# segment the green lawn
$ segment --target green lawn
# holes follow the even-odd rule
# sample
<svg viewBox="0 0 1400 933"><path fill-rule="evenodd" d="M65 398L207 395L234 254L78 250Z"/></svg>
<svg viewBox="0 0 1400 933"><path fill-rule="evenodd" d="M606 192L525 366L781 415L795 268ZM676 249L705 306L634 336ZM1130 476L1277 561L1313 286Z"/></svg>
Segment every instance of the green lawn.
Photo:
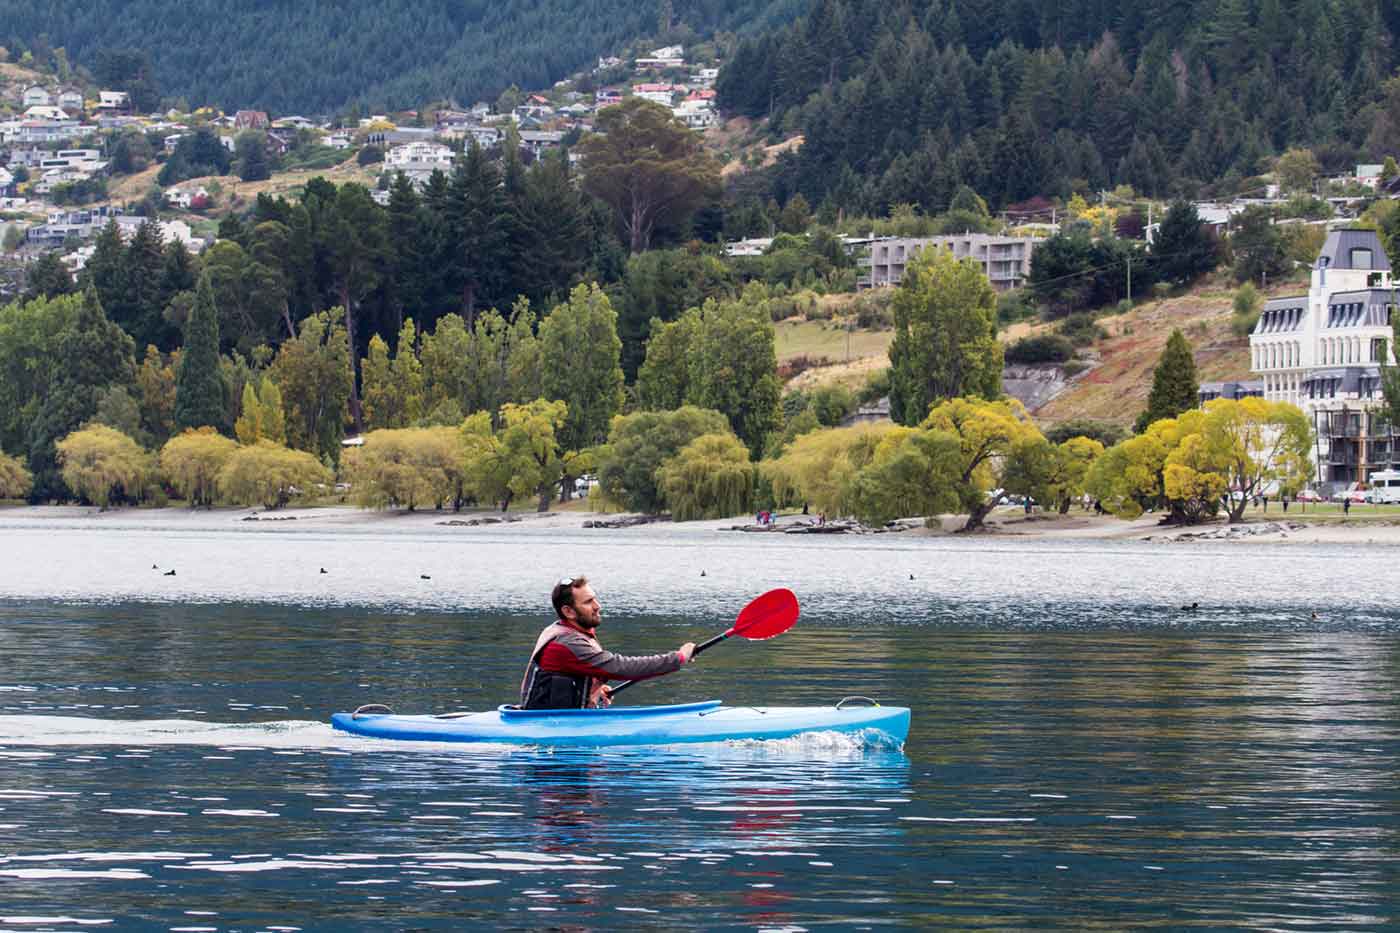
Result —
<svg viewBox="0 0 1400 933"><path fill-rule="evenodd" d="M1348 514L1344 512L1342 504L1333 502L1315 503L1290 502L1286 516L1279 501L1271 499L1266 512L1262 506L1250 506L1246 508L1245 517L1250 520L1278 520L1286 517L1291 520L1390 519L1400 519L1400 505L1386 505L1352 504Z"/></svg>
<svg viewBox="0 0 1400 933"><path fill-rule="evenodd" d="M826 357L833 362L845 362L848 358L848 334L840 321L783 321L775 324L777 358L781 361L804 355L815 358ZM889 345L893 338L893 330L875 331L855 329L849 333L849 359L887 355Z"/></svg>

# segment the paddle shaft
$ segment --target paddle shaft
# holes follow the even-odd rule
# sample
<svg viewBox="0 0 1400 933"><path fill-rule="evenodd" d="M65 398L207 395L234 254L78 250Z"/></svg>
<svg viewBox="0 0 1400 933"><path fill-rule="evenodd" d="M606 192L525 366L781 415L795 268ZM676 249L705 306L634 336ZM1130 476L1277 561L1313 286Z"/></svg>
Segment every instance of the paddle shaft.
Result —
<svg viewBox="0 0 1400 933"><path fill-rule="evenodd" d="M732 629L715 636L696 647L692 655L692 659L706 649L727 639L733 633ZM614 696L619 692L639 682L638 680L630 680L622 683L614 687L610 688L610 695Z"/></svg>

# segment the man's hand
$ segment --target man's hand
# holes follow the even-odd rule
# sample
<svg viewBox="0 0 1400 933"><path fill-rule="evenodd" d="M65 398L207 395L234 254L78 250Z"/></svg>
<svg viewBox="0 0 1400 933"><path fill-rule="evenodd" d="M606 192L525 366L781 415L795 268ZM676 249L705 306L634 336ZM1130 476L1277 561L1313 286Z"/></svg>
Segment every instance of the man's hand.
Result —
<svg viewBox="0 0 1400 933"><path fill-rule="evenodd" d="M590 705L596 708L603 708L609 706L611 702L611 689L605 684L600 684L590 692Z"/></svg>
<svg viewBox="0 0 1400 933"><path fill-rule="evenodd" d="M683 664L689 663L695 651L695 643L686 643L677 650L681 656Z"/></svg>

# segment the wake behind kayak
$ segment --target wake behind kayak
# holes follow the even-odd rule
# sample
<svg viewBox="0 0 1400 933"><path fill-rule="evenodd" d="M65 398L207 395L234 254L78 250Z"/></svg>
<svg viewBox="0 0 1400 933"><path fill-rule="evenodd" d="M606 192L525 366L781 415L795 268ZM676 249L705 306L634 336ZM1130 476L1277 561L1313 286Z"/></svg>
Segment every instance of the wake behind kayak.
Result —
<svg viewBox="0 0 1400 933"><path fill-rule="evenodd" d="M504 705L493 711L440 715L401 715L383 712L335 713L332 718L333 728L368 737L417 741L473 742L573 746L651 745L751 739L780 739L813 732L860 733L870 729L899 744L905 741L911 720L908 707L856 706L845 700L833 707L729 707L717 699L694 703L662 706L524 710Z"/></svg>

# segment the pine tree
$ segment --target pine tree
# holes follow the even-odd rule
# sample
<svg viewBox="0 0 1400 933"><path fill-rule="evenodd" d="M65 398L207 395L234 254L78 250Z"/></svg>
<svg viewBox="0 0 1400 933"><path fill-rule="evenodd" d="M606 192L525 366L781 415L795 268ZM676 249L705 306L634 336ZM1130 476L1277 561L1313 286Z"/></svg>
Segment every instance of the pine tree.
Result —
<svg viewBox="0 0 1400 933"><path fill-rule="evenodd" d="M1188 201L1176 201L1169 209L1160 226L1152 245L1152 261L1160 280L1176 284L1187 284L1214 269L1218 261L1218 252L1214 241L1200 221L1195 206Z"/></svg>
<svg viewBox="0 0 1400 933"><path fill-rule="evenodd" d="M1173 330L1156 367L1146 410L1140 415L1135 425L1135 432L1142 433L1153 422L1167 418L1175 418L1183 412L1193 409L1199 405L1197 373L1191 348L1180 330Z"/></svg>
<svg viewBox="0 0 1400 933"><path fill-rule="evenodd" d="M226 408L225 387L220 370L218 316L208 272L201 274L197 287L195 301L186 327L180 368L177 378L175 420L177 430L209 425L221 430L225 428Z"/></svg>

